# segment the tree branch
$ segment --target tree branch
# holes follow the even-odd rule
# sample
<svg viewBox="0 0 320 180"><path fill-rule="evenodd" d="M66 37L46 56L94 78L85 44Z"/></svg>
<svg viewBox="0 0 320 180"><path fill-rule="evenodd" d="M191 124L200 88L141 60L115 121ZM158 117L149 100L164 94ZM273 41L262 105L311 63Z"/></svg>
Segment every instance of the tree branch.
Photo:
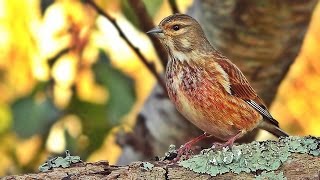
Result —
<svg viewBox="0 0 320 180"><path fill-rule="evenodd" d="M97 5L93 0L86 0L85 2L92 6L98 13L108 19L114 26L117 30L120 36L121 37L122 37L127 44L135 53L140 59L142 62L149 70L154 76L157 80L163 89L166 90L164 81L162 77L157 72L154 63L150 63L146 58L140 51L139 49L132 44L123 32L117 23L115 19L111 17L108 13L105 12L99 7Z"/></svg>
<svg viewBox="0 0 320 180"><path fill-rule="evenodd" d="M155 27L155 24L154 24L152 19L148 13L146 8L144 4L141 0L130 0L128 1L136 14L140 27L143 32L146 32ZM163 66L164 67L166 67L167 61L167 53L163 46L161 44L159 40L151 35L148 35L155 49L157 54L160 59Z"/></svg>
<svg viewBox="0 0 320 180"><path fill-rule="evenodd" d="M176 0L169 0L169 4L172 11L172 13L180 13L176 3Z"/></svg>
<svg viewBox="0 0 320 180"><path fill-rule="evenodd" d="M3 177L4 180L21 179L169 179L239 179L254 179L258 177L262 179L320 179L320 173L319 169L320 163L320 158L319 153L320 149L320 139L313 137L291 137L284 139L280 139L280 141L269 141L257 142L236 146L231 150L211 151L211 156L209 151L192 157L188 160L175 164L165 161L135 162L125 166L114 166L105 161L93 163L76 163L67 168L55 168L46 172L31 174L19 175ZM186 161L191 161L189 169L184 168L188 162ZM219 158L214 158L213 154L216 154ZM264 147L262 149L256 148L258 146ZM240 154L236 149L241 149ZM271 156L268 156L268 152L271 152ZM234 169L228 169L231 165ZM230 161L230 157L234 159ZM245 145L247 147L242 149Z"/></svg>

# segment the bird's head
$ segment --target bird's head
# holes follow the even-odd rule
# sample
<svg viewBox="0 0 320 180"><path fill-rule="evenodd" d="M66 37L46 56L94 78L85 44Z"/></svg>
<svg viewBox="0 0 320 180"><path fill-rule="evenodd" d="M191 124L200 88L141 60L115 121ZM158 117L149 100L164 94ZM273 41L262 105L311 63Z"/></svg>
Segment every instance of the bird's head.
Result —
<svg viewBox="0 0 320 180"><path fill-rule="evenodd" d="M154 34L166 47L170 53L188 53L194 50L199 50L208 48L212 48L209 42L208 42L200 25L195 19L187 15L183 14L175 14L167 17L162 20L159 25L147 32L149 34Z"/></svg>

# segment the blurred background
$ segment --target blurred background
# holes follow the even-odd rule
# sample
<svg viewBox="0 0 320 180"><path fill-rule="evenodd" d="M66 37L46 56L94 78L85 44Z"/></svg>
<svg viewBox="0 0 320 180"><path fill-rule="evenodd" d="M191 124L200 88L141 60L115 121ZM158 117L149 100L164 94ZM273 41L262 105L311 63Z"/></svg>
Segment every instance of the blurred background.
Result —
<svg viewBox="0 0 320 180"><path fill-rule="evenodd" d="M63 154L67 148L74 155L79 155L85 161L108 160L111 164L122 163L163 155L159 149L167 149L167 143L181 144L188 136L173 134L165 138L173 139L177 136L182 138L178 141L155 144L145 142L161 142L162 135L156 135L154 131L161 131L160 121L166 121L171 115L164 118L160 115L170 111L162 111L156 115L155 111L159 112L159 106L173 109L166 97L154 76L120 34L111 20L100 14L87 0L0 0L0 176L37 171L38 166L53 154ZM206 22L209 18L220 16L224 12L215 11L214 16L205 7L215 6L234 16L238 16L232 13L227 10L228 5L214 4L207 1L179 0L175 1L159 0L150 1L146 0L96 0L95 4L114 19L123 33L142 54L160 76L164 69L165 59L155 39L150 40L145 33L145 29L160 22L163 18L173 13L174 1L179 12L186 12L198 18L214 45L234 59L246 75L259 74L249 78L270 106L271 113L278 119L281 127L292 135L309 135L320 136L320 4L316 1L291 3L290 1L272 4L255 4L248 0L239 1L236 5L253 13L265 13L264 9L275 9L281 17L276 16L276 23L268 15L263 23L273 24L275 28L283 29L285 39L277 38L274 42L280 47L275 47L279 52L272 50L271 56L267 51L261 51L249 57L242 55L250 52L234 44L236 39L243 42L237 33L229 39L211 32L209 24L218 24L224 19ZM243 33L243 39L252 47L265 46L270 38L258 34L269 29L265 26L259 30L255 29L256 37L267 40L250 39ZM236 25L227 28L243 26L258 27L260 21L250 21L250 17L239 16L249 20L241 23L234 21ZM257 63L253 61L256 54L267 57ZM186 133L190 125L184 125L178 128ZM271 29L269 35L276 35L279 31ZM250 71L248 67L255 67L257 72ZM139 10L139 3L143 4L145 9ZM285 21L289 13L295 14L289 17L289 21ZM292 24L279 24L280 20ZM148 16L140 15L145 10ZM143 112L147 112L149 116L144 116ZM259 135L261 140L267 137ZM252 16L257 19L265 17ZM291 5L292 9L285 11Z"/></svg>

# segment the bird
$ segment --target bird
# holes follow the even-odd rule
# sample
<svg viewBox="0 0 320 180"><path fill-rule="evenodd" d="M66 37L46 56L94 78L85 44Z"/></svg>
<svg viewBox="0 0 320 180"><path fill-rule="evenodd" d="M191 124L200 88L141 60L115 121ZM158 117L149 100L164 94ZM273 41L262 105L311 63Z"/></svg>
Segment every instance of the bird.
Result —
<svg viewBox="0 0 320 180"><path fill-rule="evenodd" d="M223 143L218 143L221 147L232 146L235 140L241 137L254 129L259 128L265 130L278 137L282 136L286 137L289 136L286 132L279 128L279 124L277 120L273 118L262 99L258 95L240 69L227 57L210 44L201 26L195 19L188 15L184 14L173 14L165 18L155 27L146 33L157 37L168 53L168 62L166 68L165 76L166 88L170 99L174 104L177 110L188 120L204 132L204 134L189 141L181 147L178 154L183 154L190 150L191 146L202 139L211 136L220 139Z"/></svg>

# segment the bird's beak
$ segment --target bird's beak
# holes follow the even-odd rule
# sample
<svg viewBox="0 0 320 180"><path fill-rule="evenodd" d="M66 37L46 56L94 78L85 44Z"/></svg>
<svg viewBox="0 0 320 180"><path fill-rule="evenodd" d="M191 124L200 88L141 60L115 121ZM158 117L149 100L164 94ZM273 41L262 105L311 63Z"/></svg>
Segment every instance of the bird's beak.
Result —
<svg viewBox="0 0 320 180"><path fill-rule="evenodd" d="M163 30L158 26L156 26L156 27L152 29L145 33L150 34L163 33Z"/></svg>

